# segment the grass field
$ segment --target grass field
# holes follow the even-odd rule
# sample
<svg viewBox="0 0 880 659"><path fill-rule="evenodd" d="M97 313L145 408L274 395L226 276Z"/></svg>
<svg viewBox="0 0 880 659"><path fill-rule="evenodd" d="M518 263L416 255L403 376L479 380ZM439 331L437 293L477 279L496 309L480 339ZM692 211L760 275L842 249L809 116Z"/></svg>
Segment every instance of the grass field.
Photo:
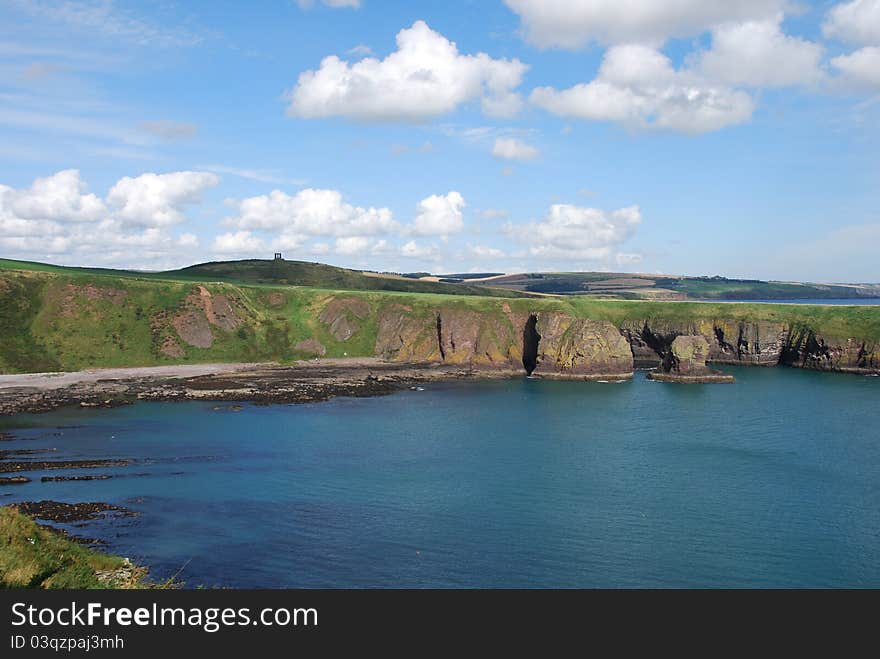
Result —
<svg viewBox="0 0 880 659"><path fill-rule="evenodd" d="M0 507L0 589L30 588L55 589L92 589L101 588L134 589L163 587L170 584L156 585L145 582L146 570L133 565L125 559L92 550L36 523L11 506Z"/></svg>
<svg viewBox="0 0 880 659"><path fill-rule="evenodd" d="M315 263L283 260L279 261L255 260L204 263L177 270L158 272L71 267L5 259L0 259L0 270L16 270L73 275L106 276L117 278L138 279L156 281L175 281L194 282L219 281L240 284L282 286L300 286L339 290L366 290L506 297L528 297L527 293L505 291L487 287L460 285L417 280L396 276L384 276Z"/></svg>

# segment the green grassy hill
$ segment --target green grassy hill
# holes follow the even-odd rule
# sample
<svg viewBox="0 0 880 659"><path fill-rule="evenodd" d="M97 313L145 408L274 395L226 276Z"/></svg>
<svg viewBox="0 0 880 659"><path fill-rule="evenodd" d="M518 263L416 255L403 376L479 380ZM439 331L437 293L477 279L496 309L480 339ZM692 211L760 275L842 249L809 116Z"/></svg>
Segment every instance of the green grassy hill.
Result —
<svg viewBox="0 0 880 659"><path fill-rule="evenodd" d="M556 310L578 317L610 321L619 327L645 320L694 324L719 319L775 322L809 327L827 336L880 340L880 306L829 306L602 300L581 296L502 299L484 296L377 291L350 291L266 284L244 284L219 281L213 276L197 281L193 270L191 281L67 269L58 271L0 269L0 373L76 370L89 367L143 366L181 363L291 361L315 356L316 344L326 357L373 356L382 315L401 314L430 322L440 308L477 311L500 326L508 323L506 314Z"/></svg>
<svg viewBox="0 0 880 659"><path fill-rule="evenodd" d="M301 286L337 290L394 291L418 293L431 293L455 295L473 295L495 297L531 297L527 292L507 291L484 286L471 286L418 280L401 276L358 271L317 263L281 260L249 260L203 263L176 270L158 272L70 267L23 261L0 259L0 270L20 270L60 274L103 276L152 280L183 281L219 281L239 284Z"/></svg>

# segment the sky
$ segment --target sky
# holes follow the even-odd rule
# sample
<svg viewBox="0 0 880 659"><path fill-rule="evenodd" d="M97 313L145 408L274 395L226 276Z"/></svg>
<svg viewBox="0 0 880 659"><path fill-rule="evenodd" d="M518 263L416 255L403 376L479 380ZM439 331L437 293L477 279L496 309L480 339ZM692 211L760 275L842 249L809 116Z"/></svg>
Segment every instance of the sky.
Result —
<svg viewBox="0 0 880 659"><path fill-rule="evenodd" d="M154 2L99 0L0 0L0 257L74 265L167 269L209 260L284 257L380 271L450 273L596 270L829 282L878 282L880 273L880 0L827 1L729 0L297 0Z"/></svg>

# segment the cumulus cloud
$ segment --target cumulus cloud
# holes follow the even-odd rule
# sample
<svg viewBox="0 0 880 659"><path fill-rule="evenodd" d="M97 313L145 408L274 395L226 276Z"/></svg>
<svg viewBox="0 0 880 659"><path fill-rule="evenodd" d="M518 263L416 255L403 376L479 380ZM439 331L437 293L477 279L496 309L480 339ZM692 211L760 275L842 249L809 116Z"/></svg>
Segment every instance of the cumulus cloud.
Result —
<svg viewBox="0 0 880 659"><path fill-rule="evenodd" d="M768 20L725 24L712 29L712 48L699 55L695 66L706 78L730 84L742 84L756 86L782 86L815 83L823 76L819 65L824 50L821 45L804 39L785 35L781 30L782 13Z"/></svg>
<svg viewBox="0 0 880 659"><path fill-rule="evenodd" d="M125 177L119 180L110 190L107 196L107 202L115 208L114 217L129 223L150 226L167 226L181 222L185 219L180 207L201 201L201 194L205 189L218 185L219 179L214 173L204 172L183 171L165 174L145 173L135 178Z"/></svg>
<svg viewBox="0 0 880 659"><path fill-rule="evenodd" d="M0 186L0 207L6 217L27 221L36 220L62 222L93 222L106 215L106 206L96 195L86 192L87 186L81 179L79 170L70 169L58 172L50 176L36 179L28 190L15 190L7 186Z"/></svg>
<svg viewBox="0 0 880 659"><path fill-rule="evenodd" d="M490 259L504 258L506 255L504 251L493 247L482 245L469 245L468 249L471 254L479 258Z"/></svg>
<svg viewBox="0 0 880 659"><path fill-rule="evenodd" d="M880 0L855 0L834 6L829 12L822 26L823 34L829 38L834 38L857 45L880 45Z"/></svg>
<svg viewBox="0 0 880 659"><path fill-rule="evenodd" d="M668 38L696 35L713 26L728 22L763 19L774 15L787 4L785 0L674 0L575 0L504 0L508 7L520 16L525 37L533 43L541 47L579 48L593 42L609 45L633 42L664 43Z"/></svg>
<svg viewBox="0 0 880 659"><path fill-rule="evenodd" d="M422 245L414 241L410 241L401 247L400 252L401 256L409 258L431 259L435 259L439 256L436 247L428 245Z"/></svg>
<svg viewBox="0 0 880 659"><path fill-rule="evenodd" d="M65 170L47 177L36 179L29 188L19 190L0 184L0 250L24 258L45 259L77 264L122 264L128 267L141 266L171 267L189 259L183 256L199 245L197 237L189 232L173 237L164 227L168 220L181 212L176 205L195 199L187 195L164 194L152 205L140 203L138 193L127 194L139 186L126 183L140 179L121 179L114 188L120 195L108 195L105 201L88 192L77 170ZM159 217L147 213L148 207L157 212Z"/></svg>
<svg viewBox="0 0 880 659"><path fill-rule="evenodd" d="M532 257L542 257L576 261L606 261L614 258L616 248L634 235L642 220L640 209L637 205L608 212L600 209L564 204L556 204L551 207L546 217L540 221L521 225L507 224L506 232L527 246Z"/></svg>
<svg viewBox="0 0 880 659"><path fill-rule="evenodd" d="M370 238L361 236L348 236L350 237L337 238L335 242L335 253L342 255L351 255L362 254L369 248L370 242Z"/></svg>
<svg viewBox="0 0 880 659"><path fill-rule="evenodd" d="M259 252L265 249L265 245L261 239L255 236L249 231L239 231L235 232L226 233L216 236L213 243L213 251L222 254L243 254Z"/></svg>
<svg viewBox="0 0 880 659"><path fill-rule="evenodd" d="M531 102L554 114L565 117L618 122L634 128L663 128L693 134L711 131L750 120L755 104L746 92L715 83L690 70L674 70L670 59L657 50L643 45L626 45L612 47L606 52L596 78L592 82L579 84L564 90L547 87L536 88L530 96Z"/></svg>
<svg viewBox="0 0 880 659"><path fill-rule="evenodd" d="M383 234L399 228L388 208L358 207L343 201L340 191L309 188L292 195L276 190L268 194L231 202L237 207L238 214L225 220L227 224L241 229L278 230L285 234L293 236L361 236Z"/></svg>
<svg viewBox="0 0 880 659"><path fill-rule="evenodd" d="M843 83L857 87L876 88L880 89L880 47L868 46L849 54L836 57L831 60L831 65L841 73Z"/></svg>
<svg viewBox="0 0 880 659"><path fill-rule="evenodd" d="M417 215L412 226L412 232L416 235L428 235L447 236L461 231L464 227L462 210L466 204L462 195L456 191L451 191L446 195L432 195L419 202Z"/></svg>
<svg viewBox="0 0 880 659"><path fill-rule="evenodd" d="M455 43L429 28L425 22L417 21L410 28L401 30L396 37L398 50L381 60L370 57L351 64L334 55L324 58L318 70L303 71L294 88L287 93L289 116L303 118L338 116L371 121L419 121L451 112L463 103L479 99L485 113L495 116L510 116L520 110L521 100L517 90L528 67L518 60L494 59L484 53L473 55L460 54Z"/></svg>
<svg viewBox="0 0 880 659"><path fill-rule="evenodd" d="M492 149L492 156L499 158L513 160L528 160L536 158L539 154L538 149L515 138L497 138Z"/></svg>

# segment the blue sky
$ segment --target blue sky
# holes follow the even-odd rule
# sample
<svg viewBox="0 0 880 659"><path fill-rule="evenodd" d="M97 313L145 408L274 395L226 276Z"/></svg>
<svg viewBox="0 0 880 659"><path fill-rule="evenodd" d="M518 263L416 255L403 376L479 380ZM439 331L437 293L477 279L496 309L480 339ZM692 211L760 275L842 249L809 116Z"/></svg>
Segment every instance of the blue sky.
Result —
<svg viewBox="0 0 880 659"><path fill-rule="evenodd" d="M880 281L880 172L880 0L820 2L681 0L672 11L660 0L633 0L625 11L613 0L505 0L418 2L366 0L164 2L0 0L0 256L64 263L157 269L216 259L267 257L279 249L288 257L362 268L411 272L606 270L824 281Z"/></svg>

